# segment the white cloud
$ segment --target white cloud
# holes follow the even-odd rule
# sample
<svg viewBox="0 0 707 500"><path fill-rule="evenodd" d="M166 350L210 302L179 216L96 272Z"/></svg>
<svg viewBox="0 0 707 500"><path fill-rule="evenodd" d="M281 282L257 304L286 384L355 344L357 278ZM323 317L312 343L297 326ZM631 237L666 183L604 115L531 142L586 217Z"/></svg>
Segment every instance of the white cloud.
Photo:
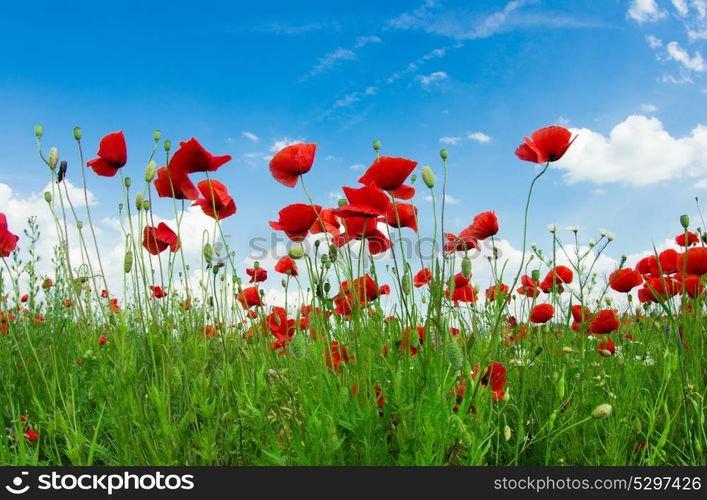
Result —
<svg viewBox="0 0 707 500"><path fill-rule="evenodd" d="M558 125L559 125L567 127L572 122L569 119L562 116L560 116L555 120Z"/></svg>
<svg viewBox="0 0 707 500"><path fill-rule="evenodd" d="M447 194L446 194L444 199L446 203L451 205L455 205L459 204L461 200L452 196L453 195ZM426 195L423 199L427 202L432 202L434 198L430 195Z"/></svg>
<svg viewBox="0 0 707 500"><path fill-rule="evenodd" d="M694 185L695 188L698 189L707 189L707 178L703 178Z"/></svg>
<svg viewBox="0 0 707 500"><path fill-rule="evenodd" d="M377 88L374 86L368 86L364 91L364 95L368 96L373 95L375 95L377 92Z"/></svg>
<svg viewBox="0 0 707 500"><path fill-rule="evenodd" d="M664 18L667 16L667 11L660 9L655 0L633 0L627 13L628 17L640 23L650 22L654 22Z"/></svg>
<svg viewBox="0 0 707 500"><path fill-rule="evenodd" d="M282 138L274 140L272 145L268 150L273 153L277 153L285 147L294 144L304 142L304 139L299 138L297 139L291 139L287 137Z"/></svg>
<svg viewBox="0 0 707 500"><path fill-rule="evenodd" d="M441 137L439 140L440 143L454 145L458 144L461 140L461 138L460 137L456 137L444 136L446 137Z"/></svg>
<svg viewBox="0 0 707 500"><path fill-rule="evenodd" d="M343 97L335 101L332 107L335 108L347 107L359 101L360 99L357 92L354 92Z"/></svg>
<svg viewBox="0 0 707 500"><path fill-rule="evenodd" d="M242 136L250 140L250 141L257 142L259 139L259 137L255 134L253 132L247 131L243 131L242 134Z"/></svg>
<svg viewBox="0 0 707 500"><path fill-rule="evenodd" d="M306 77L312 77L328 71L338 65L339 61L352 60L358 59L356 53L352 50L341 47L327 54L319 60L319 61L312 69Z"/></svg>
<svg viewBox="0 0 707 500"><path fill-rule="evenodd" d="M471 133L468 133L467 136L470 139L478 142L483 144L488 143L490 142L492 138L486 134L485 134L481 132L475 132Z"/></svg>
<svg viewBox="0 0 707 500"><path fill-rule="evenodd" d="M689 11L689 9L686 0L672 0L672 3L679 15L683 17L688 15Z"/></svg>
<svg viewBox="0 0 707 500"><path fill-rule="evenodd" d="M648 35L647 34L646 39L649 45L652 49L660 48L663 44L662 40L658 38L653 35Z"/></svg>
<svg viewBox="0 0 707 500"><path fill-rule="evenodd" d="M382 43L382 39L374 34L369 36L359 36L356 40L355 47L360 48L373 43Z"/></svg>
<svg viewBox="0 0 707 500"><path fill-rule="evenodd" d="M707 173L707 126L697 125L686 137L674 137L664 129L662 122L656 118L639 115L632 115L612 129L608 137L589 129L571 129L578 137L563 158L551 166L565 171L565 180L570 183L585 181L597 183L621 182L637 186L646 185L680 177L703 175Z"/></svg>
<svg viewBox="0 0 707 500"><path fill-rule="evenodd" d="M657 106L656 106L652 104L642 104L640 107L641 111L642 111L646 113L653 113L657 111Z"/></svg>
<svg viewBox="0 0 707 500"><path fill-rule="evenodd" d="M675 41L672 41L667 44L667 53L669 59L677 61L688 70L699 72L704 72L707 68L704 60L698 51L695 52L694 56L690 56L689 52L680 47L679 43Z"/></svg>
<svg viewBox="0 0 707 500"><path fill-rule="evenodd" d="M418 75L416 78L420 83L423 89L430 92L432 85L443 81L447 80L449 77L447 73L443 71L436 71L428 75Z"/></svg>
<svg viewBox="0 0 707 500"><path fill-rule="evenodd" d="M362 170L366 168L366 166L362 164L354 164L350 166L351 170Z"/></svg>

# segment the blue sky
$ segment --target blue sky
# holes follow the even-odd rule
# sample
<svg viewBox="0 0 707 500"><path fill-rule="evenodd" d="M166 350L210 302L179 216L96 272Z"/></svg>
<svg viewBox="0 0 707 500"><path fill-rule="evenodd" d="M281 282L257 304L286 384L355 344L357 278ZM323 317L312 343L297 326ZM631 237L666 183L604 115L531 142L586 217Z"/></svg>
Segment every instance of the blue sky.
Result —
<svg viewBox="0 0 707 500"><path fill-rule="evenodd" d="M126 175L141 178L155 127L174 143L194 136L214 154L232 154L235 160L220 169L216 177L228 185L239 211L224 224L242 256L246 239L270 232L266 224L284 204L305 201L301 191L284 188L271 178L266 165L276 146L298 139L318 143L317 160L307 179L316 203L333 204L343 185L355 185L362 171L351 166L371 164L373 138L383 141L383 154L409 157L440 172L439 148L448 148L451 180L448 227L456 231L468 225L477 212L494 209L499 216L502 236L518 249L522 231L522 207L534 166L516 159L513 152L524 136L543 126L557 123L577 130L583 143L581 157L572 152L541 180L531 212L530 239L547 243L546 224L580 225L589 239L605 227L618 234L611 254L636 253L677 234L680 213L695 214L694 196L707 193L707 104L707 65L702 57L707 45L707 0L617 0L413 1L357 2L124 2L98 6L98 2L12 2L0 11L0 43L3 65L0 75L0 183L8 184L17 199L42 191L49 175L36 157L33 126L43 123L45 148L56 145L70 166L69 180L80 181L71 128L81 125L89 158L103 135L122 128L129 144ZM115 216L117 180L89 175L91 189L99 203L95 210L104 217ZM417 201L424 218L432 211L420 182ZM170 205L164 199L156 209L169 216Z"/></svg>

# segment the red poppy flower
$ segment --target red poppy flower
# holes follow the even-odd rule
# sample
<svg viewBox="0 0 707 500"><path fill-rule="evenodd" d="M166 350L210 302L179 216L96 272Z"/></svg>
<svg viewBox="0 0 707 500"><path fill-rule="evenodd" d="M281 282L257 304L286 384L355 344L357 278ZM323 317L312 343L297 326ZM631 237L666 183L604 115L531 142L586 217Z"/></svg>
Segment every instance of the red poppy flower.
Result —
<svg viewBox="0 0 707 500"><path fill-rule="evenodd" d="M333 238L333 242L337 247L341 247L353 240L367 240L369 251L373 256L384 252L391 247L391 242L377 227L377 222L373 219L361 217L348 217L343 219L343 224L345 228L345 232L341 233Z"/></svg>
<svg viewBox="0 0 707 500"><path fill-rule="evenodd" d="M254 306L264 306L262 299L257 286L254 286L243 289L237 296L237 299L241 304L244 309L248 309Z"/></svg>
<svg viewBox="0 0 707 500"><path fill-rule="evenodd" d="M72 306L72 301L69 299L65 299L63 303L64 307L68 308Z"/></svg>
<svg viewBox="0 0 707 500"><path fill-rule="evenodd" d="M676 243L682 247L689 246L700 243L700 240L697 234L691 232L687 232L687 238L686 237L686 233L682 233L677 235L675 239ZM686 245L686 240L688 241Z"/></svg>
<svg viewBox="0 0 707 500"><path fill-rule="evenodd" d="M115 175L121 167L125 165L127 161L127 151L125 139L122 131L118 131L107 135L101 139L97 153L98 157L87 162L87 166L91 167L95 173L101 176L111 177Z"/></svg>
<svg viewBox="0 0 707 500"><path fill-rule="evenodd" d="M684 288L689 297L696 298L704 293L704 287L701 282L700 276L694 275L688 275L684 279ZM675 277L678 283L681 290L683 285L683 275L678 273Z"/></svg>
<svg viewBox="0 0 707 500"><path fill-rule="evenodd" d="M34 442L39 439L39 435L36 431L32 429L29 429L24 433L26 437L30 442Z"/></svg>
<svg viewBox="0 0 707 500"><path fill-rule="evenodd" d="M493 211L488 211L480 213L474 217L473 221L469 228L469 235L473 238L479 240L483 240L498 233L499 229L499 225L497 217Z"/></svg>
<svg viewBox="0 0 707 500"><path fill-rule="evenodd" d="M325 232L329 233L331 235L335 236L339 234L340 223L334 212L334 208L329 208L319 211L319 217L314 222L309 230L311 234L317 234Z"/></svg>
<svg viewBox="0 0 707 500"><path fill-rule="evenodd" d="M537 304L531 311L530 320L532 323L536 323L540 324L548 322L553 317L554 313L554 307L549 304Z"/></svg>
<svg viewBox="0 0 707 500"><path fill-rule="evenodd" d="M598 342L598 353L603 357L607 357L611 356L615 354L615 345L613 341L610 336L606 336L606 340L602 340Z"/></svg>
<svg viewBox="0 0 707 500"><path fill-rule="evenodd" d="M471 275L468 277L464 276L464 274L460 272L455 275L449 280L448 285L451 289L451 284L453 281L455 289L463 287L469 285L470 281Z"/></svg>
<svg viewBox="0 0 707 500"><path fill-rule="evenodd" d="M205 180L198 183L198 188L204 198L197 199L191 206L200 206L203 212L207 215L215 219L223 219L236 213L236 206L234 200L228 193L226 186L220 182L215 180Z"/></svg>
<svg viewBox="0 0 707 500"><path fill-rule="evenodd" d="M270 227L276 230L282 230L292 241L299 242L303 241L308 234L310 229L318 218L318 215L321 210L321 206L304 204L290 204L278 212L279 220L269 222Z"/></svg>
<svg viewBox="0 0 707 500"><path fill-rule="evenodd" d="M161 197L167 197L177 199L197 200L199 196L199 192L190 179L186 174L170 169L166 166L158 169L156 178L153 182L158 195Z"/></svg>
<svg viewBox="0 0 707 500"><path fill-rule="evenodd" d="M524 137L525 142L518 147L515 152L516 156L522 160L537 163L553 162L559 160L565 153L575 139L571 139L571 132L564 127L554 126L550 126L535 131L532 135L532 139Z"/></svg>
<svg viewBox="0 0 707 500"><path fill-rule="evenodd" d="M597 313L592 320L589 328L589 332L595 334L606 334L618 330L619 326L619 322L614 310L604 309Z"/></svg>
<svg viewBox="0 0 707 500"><path fill-rule="evenodd" d="M153 293L154 298L159 299L166 297L169 294L159 286L154 286L150 285L149 287L150 289Z"/></svg>
<svg viewBox="0 0 707 500"><path fill-rule="evenodd" d="M455 306L458 306L458 302L466 302L464 303L476 302L478 298L476 291L471 285L467 284L458 288L455 288L450 297L450 292L449 288L445 291L445 295L453 301Z"/></svg>
<svg viewBox="0 0 707 500"><path fill-rule="evenodd" d="M355 360L354 356L349 356L347 347L342 345L337 341L331 341L330 348L325 351L325 362L330 371L337 372L341 370L341 365L342 363L346 364Z"/></svg>
<svg viewBox="0 0 707 500"><path fill-rule="evenodd" d="M694 247L686 250L687 258L684 254L680 254L676 260L677 265L680 271L687 274L698 275L702 275L707 274L707 247ZM684 265L686 260L687 266Z"/></svg>
<svg viewBox="0 0 707 500"><path fill-rule="evenodd" d="M465 229L457 236L451 233L445 233L444 235L447 240L444 246L445 252L465 251L476 248L478 248L478 241L473 235L470 227Z"/></svg>
<svg viewBox="0 0 707 500"><path fill-rule="evenodd" d="M117 298L113 298L109 300L109 305L112 313L117 313L121 310L119 305L118 304L118 300Z"/></svg>
<svg viewBox="0 0 707 500"><path fill-rule="evenodd" d="M180 142L180 147L174 154L169 163L170 172L186 174L199 172L216 171L221 166L231 160L232 156L228 155L215 156L205 150L201 144L193 137L189 140Z"/></svg>
<svg viewBox="0 0 707 500"><path fill-rule="evenodd" d="M348 292L355 292L359 300L362 305L366 305L370 301L374 300L380 295L380 290L376 282L369 274L364 274L366 275L354 279L350 285L347 280L341 282L340 287L341 291Z"/></svg>
<svg viewBox="0 0 707 500"><path fill-rule="evenodd" d="M20 300L22 303L26 303L27 302L29 298L28 294L23 294L20 299Z"/></svg>
<svg viewBox="0 0 707 500"><path fill-rule="evenodd" d="M676 250L672 249L667 249L660 253L658 260L663 274L671 274L677 272L678 268L677 260L680 254Z"/></svg>
<svg viewBox="0 0 707 500"><path fill-rule="evenodd" d="M379 296L386 295L390 295L391 291L390 285L386 284L384 285L382 285L379 289Z"/></svg>
<svg viewBox="0 0 707 500"><path fill-rule="evenodd" d="M506 369L501 363L493 361L489 364L484 374L480 380L481 387L490 387L492 391L492 399L496 401L500 401L504 399L505 395L505 386L507 381L506 376ZM472 380L475 380L478 373L479 367L476 363L471 375Z"/></svg>
<svg viewBox="0 0 707 500"><path fill-rule="evenodd" d="M623 269L620 269L610 274L609 281L610 287L614 290L621 293L628 293L634 288L643 284L643 278L640 272L627 268Z"/></svg>
<svg viewBox="0 0 707 500"><path fill-rule="evenodd" d="M530 277L524 274L521 278L521 287L517 288L517 293L524 296L532 298L536 298L539 296L540 292L535 281Z"/></svg>
<svg viewBox="0 0 707 500"><path fill-rule="evenodd" d="M142 245L151 255L157 255L169 247L172 252L177 252L180 248L180 242L176 233L169 228L165 223L159 223L157 227L149 226L145 226L143 233L143 240Z"/></svg>
<svg viewBox="0 0 707 500"><path fill-rule="evenodd" d="M587 307L580 305L575 305L571 307L571 313L575 322L580 323L590 319L591 315L590 311Z"/></svg>
<svg viewBox="0 0 707 500"><path fill-rule="evenodd" d="M266 324L271 334L277 338L277 340L273 345L273 349L277 350L285 347L287 342L291 341L296 331L296 320L287 318L286 309L276 306L272 308L272 312L266 317Z"/></svg>
<svg viewBox="0 0 707 500"><path fill-rule="evenodd" d="M309 144L300 143L287 146L277 153L270 162L270 172L277 181L288 187L295 187L299 176L308 172L311 168L314 160L316 148L316 144Z"/></svg>
<svg viewBox="0 0 707 500"><path fill-rule="evenodd" d="M428 268L424 268L415 275L413 279L413 283L416 288L419 288L427 284L432 280L432 276L431 272Z"/></svg>
<svg viewBox="0 0 707 500"><path fill-rule="evenodd" d="M358 217L379 217L385 215L390 204L390 198L372 182L361 188L342 187L349 204L334 209L333 213L338 216L343 218Z"/></svg>
<svg viewBox="0 0 707 500"><path fill-rule="evenodd" d="M292 277L298 277L297 267L294 260L288 256L284 256L275 264L274 269L277 272L283 274L288 274Z"/></svg>
<svg viewBox="0 0 707 500"><path fill-rule="evenodd" d="M389 204L385 217L381 218L381 221L386 223L392 227L399 228L407 227L416 232L418 231L417 220L417 208L410 204L397 202Z"/></svg>
<svg viewBox="0 0 707 500"><path fill-rule="evenodd" d="M408 159L383 156L375 160L373 163L358 181L363 184L375 183L379 188L389 192L392 196L402 199L409 199L413 197L415 193L415 189L404 184L408 177L416 167L417 162Z"/></svg>
<svg viewBox="0 0 707 500"><path fill-rule="evenodd" d="M263 282L267 280L267 271L259 266L257 269L251 268L246 268L246 273L250 278L249 283Z"/></svg>
<svg viewBox="0 0 707 500"><path fill-rule="evenodd" d="M41 288L44 289L48 289L54 286L54 283L52 279L50 278L45 278L42 283Z"/></svg>
<svg viewBox="0 0 707 500"><path fill-rule="evenodd" d="M510 292L508 285L501 283L488 288L485 292L486 299L491 302L495 302L498 297L501 300L505 299L510 302L511 297L509 292Z"/></svg>
<svg viewBox="0 0 707 500"><path fill-rule="evenodd" d="M0 213L0 257L8 257L16 247L19 237L8 230L7 220L5 214Z"/></svg>
<svg viewBox="0 0 707 500"><path fill-rule="evenodd" d="M107 337L104 335L100 335L99 337L98 344L101 346L105 345L107 342Z"/></svg>
<svg viewBox="0 0 707 500"><path fill-rule="evenodd" d="M655 278L647 279L645 286L638 291L638 298L641 303L650 302L663 302L681 292L676 280L670 277L657 277Z"/></svg>

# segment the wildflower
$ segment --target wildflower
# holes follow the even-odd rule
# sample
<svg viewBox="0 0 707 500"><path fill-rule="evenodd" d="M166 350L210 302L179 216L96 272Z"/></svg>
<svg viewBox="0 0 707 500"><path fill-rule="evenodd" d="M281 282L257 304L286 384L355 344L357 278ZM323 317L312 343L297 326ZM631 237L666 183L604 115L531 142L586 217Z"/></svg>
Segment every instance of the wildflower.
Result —
<svg viewBox="0 0 707 500"><path fill-rule="evenodd" d="M505 299L510 302L511 297L510 294L510 290L508 285L501 283L488 288L485 292L486 299L491 302L495 302L498 298L501 301Z"/></svg>
<svg viewBox="0 0 707 500"><path fill-rule="evenodd" d="M371 182L361 188L343 187L344 193L347 199L348 203L333 210L334 214L340 217L348 218L353 217L380 217L386 215L390 200L383 191L379 189L375 183Z"/></svg>
<svg viewBox="0 0 707 500"><path fill-rule="evenodd" d="M153 297L157 299L159 299L163 298L168 295L168 292L164 290L159 286L155 286L151 285L149 287L150 289L153 293Z"/></svg>
<svg viewBox="0 0 707 500"><path fill-rule="evenodd" d="M683 254L679 255L676 262L678 269L682 272L693 275L700 275L707 274L707 247L694 247L689 249ZM687 265L685 268L685 260Z"/></svg>
<svg viewBox="0 0 707 500"><path fill-rule="evenodd" d="M327 233L334 236L339 234L340 223L337 217L334 213L334 208L328 208L320 211L317 218L313 223L309 230L311 234Z"/></svg>
<svg viewBox="0 0 707 500"><path fill-rule="evenodd" d="M538 304L531 309L530 320L531 322L540 324L548 322L553 317L554 313L554 307L549 304Z"/></svg>
<svg viewBox="0 0 707 500"><path fill-rule="evenodd" d="M552 162L561 159L576 137L571 140L571 132L564 127L554 126L550 126L535 131L530 138L524 137L525 142L516 149L515 154L519 159L531 162L538 163Z"/></svg>
<svg viewBox="0 0 707 500"><path fill-rule="evenodd" d="M234 200L228 193L226 186L220 182L215 180L205 180L198 183L198 188L204 198L198 198L191 206L200 206L203 212L207 215L218 220L228 217L236 213L236 206Z"/></svg>
<svg viewBox="0 0 707 500"><path fill-rule="evenodd" d="M614 290L621 293L628 293L634 288L643 284L643 279L640 272L630 269L625 268L616 271L610 274L609 279L609 285Z"/></svg>
<svg viewBox="0 0 707 500"><path fill-rule="evenodd" d="M381 218L381 221L386 223L392 227L399 228L407 227L416 232L418 231L417 220L417 208L410 204L397 202L389 205L385 217Z"/></svg>
<svg viewBox="0 0 707 500"><path fill-rule="evenodd" d="M226 155L214 156L203 148L203 146L193 137L187 141L181 141L179 149L173 155L169 163L170 172L176 172L186 174L200 172L215 171L223 165L231 160L231 155Z"/></svg>
<svg viewBox="0 0 707 500"><path fill-rule="evenodd" d="M143 230L143 240L142 245L151 255L157 255L169 247L171 252L176 252L180 249L181 245L176 233L164 223L159 223L157 227L145 226Z"/></svg>
<svg viewBox="0 0 707 500"><path fill-rule="evenodd" d="M125 139L122 130L114 133L109 134L102 138L99 144L98 157L87 162L87 166L91 167L98 176L113 177L127 162L127 151Z"/></svg>
<svg viewBox="0 0 707 500"><path fill-rule="evenodd" d="M101 346L105 345L107 341L107 337L104 335L100 335L98 342L99 346Z"/></svg>
<svg viewBox="0 0 707 500"><path fill-rule="evenodd" d="M383 156L375 160L358 182L366 185L372 182L379 188L389 192L393 197L403 199L409 199L413 197L415 193L415 188L403 184L414 169L418 163L408 159Z"/></svg>
<svg viewBox="0 0 707 500"><path fill-rule="evenodd" d="M295 187L299 176L308 172L311 168L314 160L316 148L316 144L309 144L300 143L287 146L277 153L270 161L270 171L275 180L288 187Z"/></svg>
<svg viewBox="0 0 707 500"><path fill-rule="evenodd" d="M31 442L34 442L38 440L40 436L39 435L34 429L28 429L24 434L27 439Z"/></svg>
<svg viewBox="0 0 707 500"><path fill-rule="evenodd" d="M389 249L391 244L390 240L378 229L374 220L364 217L347 217L342 220L346 231L334 237L333 244L337 247L341 247L353 240L366 240L368 243L369 252L373 255L379 254Z"/></svg>
<svg viewBox="0 0 707 500"><path fill-rule="evenodd" d="M243 290L237 294L237 299L241 304L244 309L248 309L254 306L260 306L264 305L260 294L257 286L254 286L243 289Z"/></svg>
<svg viewBox="0 0 707 500"><path fill-rule="evenodd" d="M598 353L603 357L608 357L614 355L615 351L615 345L611 337L607 336L606 340L602 340L598 342Z"/></svg>
<svg viewBox="0 0 707 500"><path fill-rule="evenodd" d="M481 212L475 216L471 225L469 228L469 235L476 240L483 240L498 233L499 229L498 219L493 211Z"/></svg>
<svg viewBox="0 0 707 500"><path fill-rule="evenodd" d="M27 294L23 294L20 299L20 300L22 303L26 303L28 301L29 297L29 295Z"/></svg>
<svg viewBox="0 0 707 500"><path fill-rule="evenodd" d="M431 272L428 268L424 268L417 273L416 273L413 279L413 284L417 289L427 284L432 280L432 276Z"/></svg>
<svg viewBox="0 0 707 500"><path fill-rule="evenodd" d="M590 324L589 331L590 333L599 334L606 334L619 329L619 322L614 310L609 309L605 309L600 311L595 315Z"/></svg>
<svg viewBox="0 0 707 500"><path fill-rule="evenodd" d="M346 364L356 359L352 356L349 356L347 347L343 346L337 341L332 341L329 348L325 352L325 363L331 372L337 372L341 371L341 363Z"/></svg>
<svg viewBox="0 0 707 500"><path fill-rule="evenodd" d="M465 229L457 236L450 233L445 233L444 235L447 241L444 246L445 252L465 251L476 248L478 248L478 240L473 236L471 226Z"/></svg>
<svg viewBox="0 0 707 500"><path fill-rule="evenodd" d="M153 183L159 197L167 197L177 199L197 200L199 197L199 191L190 179L186 173L163 166L156 171L157 176Z"/></svg>
<svg viewBox="0 0 707 500"><path fill-rule="evenodd" d="M0 213L0 257L8 257L16 247L19 237L8 230L7 220L5 214Z"/></svg>
<svg viewBox="0 0 707 500"><path fill-rule="evenodd" d="M676 243L680 246L684 247L699 244L700 240L697 234L691 232L682 233L678 234L675 238Z"/></svg>
<svg viewBox="0 0 707 500"><path fill-rule="evenodd" d="M490 387L492 392L492 399L499 402L505 398L506 370L502 363L492 361L488 366L484 374L480 380L481 387ZM479 367L476 363L471 375L472 380L475 380L478 373Z"/></svg>
<svg viewBox="0 0 707 500"><path fill-rule="evenodd" d="M299 242L304 240L309 233L310 229L317 220L322 207L318 205L298 204L293 204L285 207L277 213L279 217L278 221L269 221L270 227L276 230L282 230L292 241Z"/></svg>
<svg viewBox="0 0 707 500"><path fill-rule="evenodd" d="M292 277L297 277L298 275L297 267L295 262L292 258L288 256L284 256L275 264L274 269L277 273L287 274Z"/></svg>
<svg viewBox="0 0 707 500"><path fill-rule="evenodd" d="M251 268L246 269L246 273L250 278L249 283L263 282L267 280L267 272L265 269L258 267L257 269Z"/></svg>

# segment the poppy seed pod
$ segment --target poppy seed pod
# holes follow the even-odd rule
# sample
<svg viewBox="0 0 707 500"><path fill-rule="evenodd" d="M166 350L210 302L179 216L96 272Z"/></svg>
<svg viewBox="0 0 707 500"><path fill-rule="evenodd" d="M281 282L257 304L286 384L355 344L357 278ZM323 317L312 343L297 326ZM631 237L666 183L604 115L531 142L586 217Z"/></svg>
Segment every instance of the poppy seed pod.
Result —
<svg viewBox="0 0 707 500"><path fill-rule="evenodd" d="M453 369L458 370L462 368L463 364L463 354L461 349L457 343L453 342L447 346L446 352L445 350L446 359L450 365Z"/></svg>
<svg viewBox="0 0 707 500"><path fill-rule="evenodd" d="M374 140L372 145L374 150L377 151L379 151L381 148L381 142L378 140Z"/></svg>
<svg viewBox="0 0 707 500"><path fill-rule="evenodd" d="M593 418L598 419L602 419L607 417L611 415L612 411L612 406L609 404L601 404L594 408L591 414Z"/></svg>
<svg viewBox="0 0 707 500"><path fill-rule="evenodd" d="M504 428L503 433L505 441L509 441L510 440L512 436L512 432L511 428L507 425L505 425Z"/></svg>
<svg viewBox="0 0 707 500"><path fill-rule="evenodd" d="M165 140L163 144L164 150L167 152L169 152L171 148L171 141L167 140Z"/></svg>
<svg viewBox="0 0 707 500"><path fill-rule="evenodd" d="M150 182L154 179L156 171L156 163L152 159L148 164L145 170L145 181L149 183Z"/></svg>
<svg viewBox="0 0 707 500"><path fill-rule="evenodd" d="M73 136L76 141L80 141L82 137L82 130L80 127L76 126L73 130Z"/></svg>
<svg viewBox="0 0 707 500"><path fill-rule="evenodd" d="M339 200L338 198L337 205L340 207L344 206L348 203L347 202L345 199L341 198Z"/></svg>
<svg viewBox="0 0 707 500"><path fill-rule="evenodd" d="M211 245L208 243L206 243L203 248L202 254L204 259L206 263L210 265L212 262L212 255L213 257L212 249Z"/></svg>
<svg viewBox="0 0 707 500"><path fill-rule="evenodd" d="M304 248L300 245L293 245L289 250L288 254L290 258L295 259L295 260L303 257L304 253Z"/></svg>
<svg viewBox="0 0 707 500"><path fill-rule="evenodd" d="M36 137L40 139L43 134L43 126L39 125L36 125L34 128L34 132Z"/></svg>
<svg viewBox="0 0 707 500"><path fill-rule="evenodd" d="M413 174L410 178L410 183L413 184L415 183L417 179L417 175L415 174Z"/></svg>
<svg viewBox="0 0 707 500"><path fill-rule="evenodd" d="M161 130L157 129L155 129L153 133L153 138L155 142L159 141L161 137Z"/></svg>
<svg viewBox="0 0 707 500"><path fill-rule="evenodd" d="M80 230L83 228L83 222L80 220L79 219L76 223L77 229Z"/></svg>
<svg viewBox="0 0 707 500"><path fill-rule="evenodd" d="M446 160L448 157L448 150L444 149L441 149L439 154L440 154L441 159Z"/></svg>
<svg viewBox="0 0 707 500"><path fill-rule="evenodd" d="M540 280L540 271L538 270L534 270L531 272L531 276L534 281L537 282Z"/></svg>
<svg viewBox="0 0 707 500"><path fill-rule="evenodd" d="M469 278L471 277L472 267L471 259L466 255L465 255L462 261L461 267L462 269L462 273L465 278Z"/></svg>
<svg viewBox="0 0 707 500"><path fill-rule="evenodd" d="M130 188L131 184L131 178L129 177L125 177L124 182L124 184L126 188Z"/></svg>
<svg viewBox="0 0 707 500"><path fill-rule="evenodd" d="M58 150L56 147L52 147L49 152L48 160L47 161L49 165L49 167L53 170L56 166L58 162Z"/></svg>
<svg viewBox="0 0 707 500"><path fill-rule="evenodd" d="M150 207L150 203L149 200L144 200L143 203L143 210L148 211L149 211Z"/></svg>
<svg viewBox="0 0 707 500"><path fill-rule="evenodd" d="M432 189L435 184L435 178L434 174L432 170L429 166L424 166L422 169L422 175L423 181L428 188Z"/></svg>
<svg viewBox="0 0 707 500"><path fill-rule="evenodd" d="M136 194L136 200L135 198L136 204L136 208L139 212L141 210L144 202L144 197L141 191Z"/></svg>
<svg viewBox="0 0 707 500"><path fill-rule="evenodd" d="M51 203L52 199L52 196L50 192L46 191L44 194L44 198L47 203Z"/></svg>
<svg viewBox="0 0 707 500"><path fill-rule="evenodd" d="M690 219L688 215L686 214L684 214L680 216L680 222L683 228L686 229L689 227L690 223Z"/></svg>
<svg viewBox="0 0 707 500"><path fill-rule="evenodd" d="M124 260L124 273L128 274L131 270L133 262L133 255L132 251L128 248L125 253Z"/></svg>

